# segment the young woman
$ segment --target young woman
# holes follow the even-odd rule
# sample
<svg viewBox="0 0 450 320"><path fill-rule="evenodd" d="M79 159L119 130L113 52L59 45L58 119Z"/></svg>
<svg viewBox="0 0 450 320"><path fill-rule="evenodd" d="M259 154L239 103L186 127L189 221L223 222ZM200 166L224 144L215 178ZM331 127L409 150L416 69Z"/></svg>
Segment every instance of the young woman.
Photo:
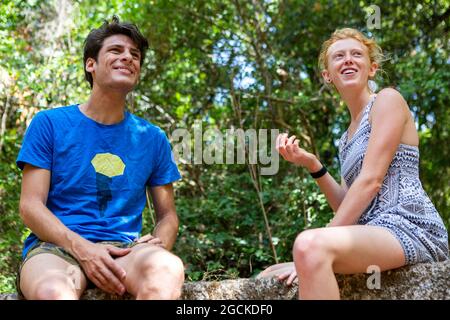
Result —
<svg viewBox="0 0 450 320"><path fill-rule="evenodd" d="M314 155L302 149L296 137L281 133L277 139L277 149L284 159L296 165L305 167L314 177L335 213L334 217L327 227L307 230L298 235L293 246L294 262L275 265L262 272L259 276L277 276L290 284L299 276L299 299L340 299L335 273L348 274L366 272L368 267L374 265L382 271L422 262L442 261L448 258L448 235L441 218L422 187L419 177L419 138L408 105L399 92L388 87L375 94L369 88L368 81L375 76L382 59L382 51L375 41L367 38L357 30L346 28L337 30L324 42L319 58L323 78L325 82L335 87L350 112L351 122L339 141L339 156L343 183L338 184Z"/></svg>

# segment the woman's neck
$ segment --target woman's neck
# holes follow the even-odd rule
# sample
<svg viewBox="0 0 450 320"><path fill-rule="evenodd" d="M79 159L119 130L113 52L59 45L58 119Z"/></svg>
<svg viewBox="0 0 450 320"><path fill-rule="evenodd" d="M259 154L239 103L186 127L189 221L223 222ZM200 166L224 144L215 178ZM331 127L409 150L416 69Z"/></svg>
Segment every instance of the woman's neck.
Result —
<svg viewBox="0 0 450 320"><path fill-rule="evenodd" d="M368 103L372 95L367 87L361 90L353 90L346 92L340 92L341 96L343 100L347 106L351 115L351 122L357 121L363 109Z"/></svg>

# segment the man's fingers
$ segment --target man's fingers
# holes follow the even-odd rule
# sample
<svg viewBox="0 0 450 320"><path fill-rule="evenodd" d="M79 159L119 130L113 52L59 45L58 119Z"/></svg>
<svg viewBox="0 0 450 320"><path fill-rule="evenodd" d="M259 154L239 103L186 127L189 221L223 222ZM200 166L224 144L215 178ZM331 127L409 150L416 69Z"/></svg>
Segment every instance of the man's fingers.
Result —
<svg viewBox="0 0 450 320"><path fill-rule="evenodd" d="M148 242L149 244L160 245L164 243L158 238L154 238L149 241Z"/></svg>
<svg viewBox="0 0 450 320"><path fill-rule="evenodd" d="M110 245L109 245L105 247L107 248L107 249L110 254L110 255L115 256L123 256L131 252L131 248L120 248Z"/></svg>
<svg viewBox="0 0 450 320"><path fill-rule="evenodd" d="M150 234L148 234L140 238L135 242L140 243L142 243L147 242L152 239L154 238L154 236Z"/></svg>
<svg viewBox="0 0 450 320"><path fill-rule="evenodd" d="M90 278L91 281L99 288L104 291L112 294L116 293L116 292L112 286L110 284L104 277L100 272L95 272Z"/></svg>
<svg viewBox="0 0 450 320"><path fill-rule="evenodd" d="M124 281L125 277L126 279L126 274L125 270L121 267L120 267L112 258L105 261L106 266L120 281Z"/></svg>
<svg viewBox="0 0 450 320"><path fill-rule="evenodd" d="M117 293L121 295L125 292L125 288L121 281L117 278L115 274L106 268L101 268L100 272L106 280L106 281L105 285L109 284L109 286L113 289L115 293Z"/></svg>

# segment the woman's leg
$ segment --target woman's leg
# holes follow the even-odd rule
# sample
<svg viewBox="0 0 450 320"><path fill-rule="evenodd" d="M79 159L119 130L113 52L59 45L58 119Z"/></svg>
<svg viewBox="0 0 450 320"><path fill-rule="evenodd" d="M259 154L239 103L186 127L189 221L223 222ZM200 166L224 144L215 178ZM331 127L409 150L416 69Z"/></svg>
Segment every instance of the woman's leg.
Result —
<svg viewBox="0 0 450 320"><path fill-rule="evenodd" d="M294 244L293 251L294 262L299 279L299 299L340 299L338 285L334 273L350 274L367 272L368 266L375 265L382 271L402 267L405 263L404 252L400 243L391 232L382 227L361 225L351 225L353 226L331 227L308 230L299 234Z"/></svg>

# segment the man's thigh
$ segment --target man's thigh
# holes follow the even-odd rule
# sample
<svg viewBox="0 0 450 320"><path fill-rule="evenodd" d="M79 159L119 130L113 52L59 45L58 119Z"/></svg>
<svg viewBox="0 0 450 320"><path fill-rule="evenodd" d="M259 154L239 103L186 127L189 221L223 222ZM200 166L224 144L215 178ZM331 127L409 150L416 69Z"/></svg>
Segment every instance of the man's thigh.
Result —
<svg viewBox="0 0 450 320"><path fill-rule="evenodd" d="M31 297L35 297L36 293L40 286L52 284L57 285L66 290L73 290L79 298L87 286L87 280L79 265L74 263L70 260L50 252L40 252L40 253L32 256L25 260L20 268L18 280L18 294L27 298Z"/></svg>

